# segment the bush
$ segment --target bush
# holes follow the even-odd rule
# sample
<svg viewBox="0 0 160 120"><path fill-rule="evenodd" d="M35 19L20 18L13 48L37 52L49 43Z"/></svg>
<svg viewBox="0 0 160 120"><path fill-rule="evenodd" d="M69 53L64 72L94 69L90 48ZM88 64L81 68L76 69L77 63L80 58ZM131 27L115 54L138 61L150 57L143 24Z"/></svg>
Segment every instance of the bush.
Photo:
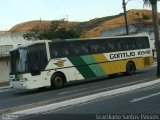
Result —
<svg viewBox="0 0 160 120"><path fill-rule="evenodd" d="M147 20L151 19L151 16L150 15L142 14L142 18L145 20Z"/></svg>
<svg viewBox="0 0 160 120"><path fill-rule="evenodd" d="M136 12L136 15L139 16L141 14L138 12Z"/></svg>

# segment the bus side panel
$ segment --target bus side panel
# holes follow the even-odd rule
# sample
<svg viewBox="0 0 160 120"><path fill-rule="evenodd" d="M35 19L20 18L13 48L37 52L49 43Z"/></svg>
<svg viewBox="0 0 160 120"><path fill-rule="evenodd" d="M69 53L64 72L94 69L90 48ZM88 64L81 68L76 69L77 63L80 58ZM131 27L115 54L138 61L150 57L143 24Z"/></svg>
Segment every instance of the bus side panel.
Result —
<svg viewBox="0 0 160 120"><path fill-rule="evenodd" d="M87 55L85 56L81 56L81 58L85 61L86 65L87 63L89 67L94 73L98 78L98 76L102 76L106 75L105 71L102 69L98 62L94 59L93 55Z"/></svg>
<svg viewBox="0 0 160 120"><path fill-rule="evenodd" d="M71 81L75 80L84 79L84 77L82 75L77 69L71 62L68 58L61 58L59 59L54 59L50 60L49 64L47 65L46 70L49 70L47 71L51 70L52 72L52 73L50 76L51 79L51 77L55 72L59 71L65 74L67 81Z"/></svg>
<svg viewBox="0 0 160 120"><path fill-rule="evenodd" d="M144 57L131 59L133 61L134 61L136 68L136 69L140 69L151 66L153 64L153 60L152 56L148 57Z"/></svg>
<svg viewBox="0 0 160 120"><path fill-rule="evenodd" d="M85 62L81 57L77 56L78 57L70 57L68 58L73 65L73 66L77 67L75 68L81 73L79 74L83 74L82 75L85 79L95 77L96 76L94 72L92 70Z"/></svg>
<svg viewBox="0 0 160 120"><path fill-rule="evenodd" d="M133 61L136 67L136 69L140 69L151 66L153 62L152 56L148 57L133 58L121 60L113 61L108 61L104 54L96 54L92 56L94 57L94 58L98 63L99 61L99 64L103 70L104 70L107 75L116 73L125 72L126 72L126 65L129 61Z"/></svg>
<svg viewBox="0 0 160 120"><path fill-rule="evenodd" d="M104 54L96 54L92 56L94 57L94 58L98 63L99 61L99 64L103 70L107 75L116 73L120 72L124 72L125 70L125 61L124 60L116 61L111 61L113 62L108 61Z"/></svg>

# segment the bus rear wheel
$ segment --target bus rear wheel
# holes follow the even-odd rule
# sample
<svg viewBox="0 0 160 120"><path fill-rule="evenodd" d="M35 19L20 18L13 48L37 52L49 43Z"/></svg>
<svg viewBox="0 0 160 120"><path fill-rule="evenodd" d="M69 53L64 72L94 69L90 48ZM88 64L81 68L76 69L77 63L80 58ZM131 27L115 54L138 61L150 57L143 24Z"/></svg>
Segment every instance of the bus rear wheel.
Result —
<svg viewBox="0 0 160 120"><path fill-rule="evenodd" d="M53 75L53 76L51 80L51 87L54 88L58 89L63 87L64 85L64 80L62 75L60 74L57 74Z"/></svg>
<svg viewBox="0 0 160 120"><path fill-rule="evenodd" d="M135 70L135 64L132 62L128 62L126 66L126 73L127 75L131 75L131 74L135 73L136 68Z"/></svg>

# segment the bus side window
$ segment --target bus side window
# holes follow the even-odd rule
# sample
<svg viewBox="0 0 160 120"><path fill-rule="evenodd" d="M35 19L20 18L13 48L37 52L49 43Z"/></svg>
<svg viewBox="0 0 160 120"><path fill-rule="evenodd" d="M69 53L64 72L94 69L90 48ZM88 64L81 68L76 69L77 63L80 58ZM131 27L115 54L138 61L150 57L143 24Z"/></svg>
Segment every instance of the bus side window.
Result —
<svg viewBox="0 0 160 120"><path fill-rule="evenodd" d="M101 47L97 44L98 45L94 45L94 52L97 53L101 50L100 49L99 47Z"/></svg>
<svg viewBox="0 0 160 120"><path fill-rule="evenodd" d="M87 54L88 52L88 48L84 45L82 45L81 48L81 50L83 54Z"/></svg>
<svg viewBox="0 0 160 120"><path fill-rule="evenodd" d="M116 51L121 51L122 50L121 41L117 40L116 45L115 49L116 47Z"/></svg>
<svg viewBox="0 0 160 120"><path fill-rule="evenodd" d="M89 41L90 50L92 54L104 53L106 50L106 45L104 40L93 40Z"/></svg>
<svg viewBox="0 0 160 120"><path fill-rule="evenodd" d="M54 49L53 51L52 49L52 58L56 58L58 56L58 52Z"/></svg>
<svg viewBox="0 0 160 120"><path fill-rule="evenodd" d="M130 43L128 39L129 38L125 38L121 40L122 42L122 49L123 51L128 50L130 49L129 45L130 47Z"/></svg>
<svg viewBox="0 0 160 120"><path fill-rule="evenodd" d="M131 49L134 50L136 49L136 44L134 43L131 44Z"/></svg>
<svg viewBox="0 0 160 120"><path fill-rule="evenodd" d="M110 40L108 40L106 41L107 45L106 43L107 49L108 52L113 52L114 50L114 45L112 41Z"/></svg>
<svg viewBox="0 0 160 120"><path fill-rule="evenodd" d="M76 56L80 54L79 50L79 46L78 42L70 42L69 47L70 52L70 56Z"/></svg>
<svg viewBox="0 0 160 120"><path fill-rule="evenodd" d="M65 57L69 56L69 52L68 49L64 49L64 55Z"/></svg>
<svg viewBox="0 0 160 120"><path fill-rule="evenodd" d="M61 57L61 47L59 43L50 43L50 49L51 53L50 51L51 55L51 58L56 58Z"/></svg>
<svg viewBox="0 0 160 120"><path fill-rule="evenodd" d="M98 48L98 53L104 53L106 50L106 42L103 40L98 40L98 42L99 48L98 46L99 50Z"/></svg>
<svg viewBox="0 0 160 120"><path fill-rule="evenodd" d="M136 39L136 48L138 49L142 49L143 48L142 45L143 47L142 42L140 39Z"/></svg>
<svg viewBox="0 0 160 120"><path fill-rule="evenodd" d="M47 60L48 62L47 57L47 56L45 44L36 44L38 45L34 45L29 47L30 61L32 65L32 68L37 69L44 70L47 64Z"/></svg>
<svg viewBox="0 0 160 120"><path fill-rule="evenodd" d="M69 45L68 43L64 43L62 42L60 47L61 57L66 57L70 56Z"/></svg>
<svg viewBox="0 0 160 120"><path fill-rule="evenodd" d="M83 42L79 43L80 53L82 56L84 54L85 55L89 54L88 42L84 41L86 42Z"/></svg>
<svg viewBox="0 0 160 120"><path fill-rule="evenodd" d="M92 42L91 40L89 43L90 49L92 54L96 54L98 51L98 45L93 42L95 41Z"/></svg>
<svg viewBox="0 0 160 120"><path fill-rule="evenodd" d="M78 47L75 47L74 51L74 55L79 55L80 53L80 51Z"/></svg>
<svg viewBox="0 0 160 120"><path fill-rule="evenodd" d="M135 48L135 39L131 37L126 37L128 38L124 38L126 39L124 40L126 45L127 45L128 49L127 47L126 50L134 50Z"/></svg>
<svg viewBox="0 0 160 120"><path fill-rule="evenodd" d="M127 40L125 40L125 45L124 43L125 47L125 50L129 50L129 41Z"/></svg>
<svg viewBox="0 0 160 120"><path fill-rule="evenodd" d="M144 40L145 48L150 48L149 40L148 37L145 37Z"/></svg>

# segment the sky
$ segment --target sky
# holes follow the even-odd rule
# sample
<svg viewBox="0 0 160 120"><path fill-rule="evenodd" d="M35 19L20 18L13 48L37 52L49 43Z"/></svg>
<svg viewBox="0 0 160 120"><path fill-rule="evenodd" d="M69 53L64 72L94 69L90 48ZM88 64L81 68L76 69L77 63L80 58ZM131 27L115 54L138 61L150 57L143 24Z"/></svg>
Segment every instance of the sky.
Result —
<svg viewBox="0 0 160 120"><path fill-rule="evenodd" d="M90 20L91 19L103 17L107 16L116 15L123 12L122 4L122 0L0 0L0 30L8 30L14 26L15 25L23 22L35 20L59 20L64 18L69 21L77 21L81 22ZM127 10L134 9L150 9L152 8L148 7L143 8L143 0L125 0L128 1L127 6ZM158 2L158 12L160 12L160 2Z"/></svg>

